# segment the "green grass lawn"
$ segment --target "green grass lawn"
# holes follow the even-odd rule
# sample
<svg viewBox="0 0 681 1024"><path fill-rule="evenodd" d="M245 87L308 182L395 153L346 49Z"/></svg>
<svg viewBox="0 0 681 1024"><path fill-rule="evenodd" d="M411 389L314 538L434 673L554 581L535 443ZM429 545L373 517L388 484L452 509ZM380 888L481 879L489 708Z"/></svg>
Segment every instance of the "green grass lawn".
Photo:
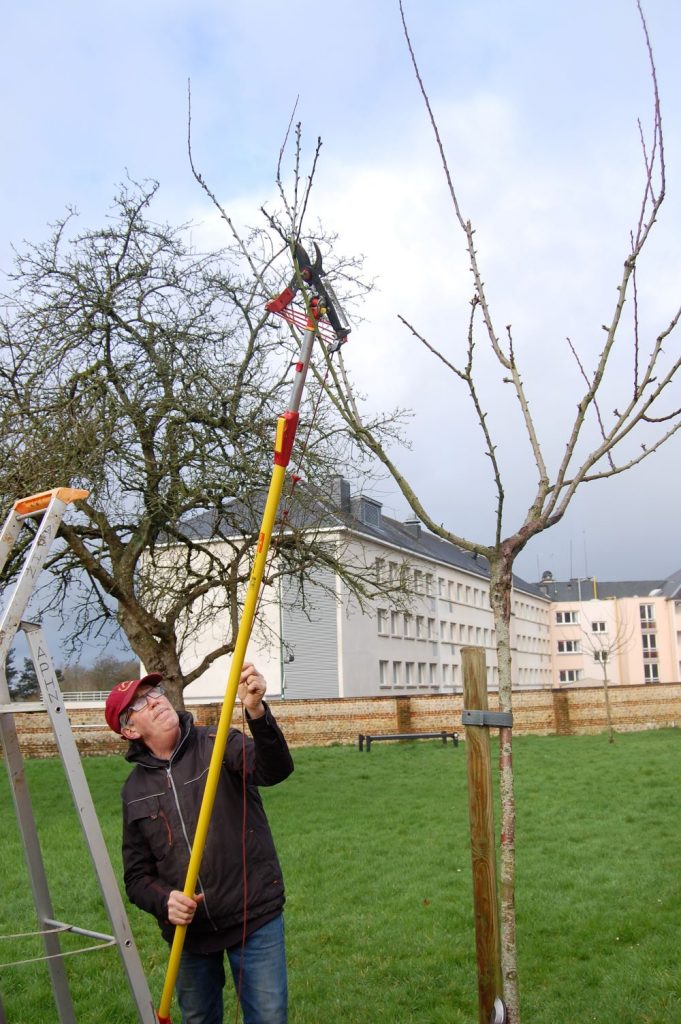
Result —
<svg viewBox="0 0 681 1024"><path fill-rule="evenodd" d="M425 742L374 746L370 754L348 747L294 750L296 773L283 785L263 792L286 877L291 1024L477 1024L477 1001L466 790L465 747ZM679 923L681 916L681 732L670 730L620 735L612 746L605 737L518 737L514 745L518 815L517 844L517 901L521 999L525 1024L658 1024L681 1021L681 969L679 965ZM56 917L84 927L109 930L60 765L55 761L30 761L27 772L48 870ZM66 959L79 1024L133 1024L135 1014L116 952L110 949ZM0 843L4 897L0 905L0 935L34 929L35 917L5 771L0 790L3 827ZM50 1024L57 1019L44 963L0 968L0 990L9 1024ZM116 871L120 873L119 789L129 768L121 758L86 759L85 767ZM130 919L155 1000L160 996L168 953L153 919L130 907ZM0 963L41 954L39 939L4 940L0 945ZM230 992L225 1021L234 1018ZM74 937L63 942L72 947L87 943Z"/></svg>

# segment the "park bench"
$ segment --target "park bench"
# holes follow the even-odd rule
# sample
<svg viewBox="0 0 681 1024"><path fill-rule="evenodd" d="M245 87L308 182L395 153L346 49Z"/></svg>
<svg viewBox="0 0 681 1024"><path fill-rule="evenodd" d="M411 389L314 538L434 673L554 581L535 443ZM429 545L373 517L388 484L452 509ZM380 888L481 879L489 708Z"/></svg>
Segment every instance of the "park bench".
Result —
<svg viewBox="0 0 681 1024"><path fill-rule="evenodd" d="M395 741L404 740L427 739L441 739L445 745L448 737L452 739L454 746L458 746L459 737L457 732L448 732L443 730L438 732L420 733L378 734L359 734L358 741L359 752L366 748L366 752L370 752L372 742L384 740Z"/></svg>

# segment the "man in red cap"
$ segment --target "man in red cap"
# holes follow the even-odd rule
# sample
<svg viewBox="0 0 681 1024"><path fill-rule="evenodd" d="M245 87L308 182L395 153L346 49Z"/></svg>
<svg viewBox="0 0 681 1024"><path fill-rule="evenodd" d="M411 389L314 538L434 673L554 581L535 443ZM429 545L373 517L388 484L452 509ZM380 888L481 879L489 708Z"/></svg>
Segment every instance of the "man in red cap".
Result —
<svg viewBox="0 0 681 1024"><path fill-rule="evenodd" d="M164 693L162 674L154 673L115 685L107 698L105 716L109 727L131 742L125 758L135 765L123 788L123 856L125 889L131 902L156 916L164 938L171 943L175 925L188 925L176 988L183 1024L221 1024L223 1018L224 956L226 952L246 1024L287 1024L287 983L282 910L285 897L281 870L257 786L278 784L293 771L293 764L284 736L263 699L267 683L250 662L243 665L238 692L245 709L250 738L231 728L194 898L185 897L183 888L217 727L197 727L189 713L178 714Z"/></svg>

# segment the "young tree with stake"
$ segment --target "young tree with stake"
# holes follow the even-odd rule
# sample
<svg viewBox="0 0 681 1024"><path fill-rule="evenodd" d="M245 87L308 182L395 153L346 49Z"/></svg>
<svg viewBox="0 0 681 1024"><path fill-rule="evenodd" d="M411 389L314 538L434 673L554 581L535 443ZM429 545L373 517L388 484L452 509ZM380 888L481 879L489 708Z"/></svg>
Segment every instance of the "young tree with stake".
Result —
<svg viewBox="0 0 681 1024"><path fill-rule="evenodd" d="M493 539L485 541L459 535L436 520L399 468L389 449L364 422L347 376L332 369L332 399L361 446L375 455L391 474L415 515L435 534L488 560L490 575L490 600L496 628L499 678L499 699L502 712L512 712L512 664L510 638L514 562L531 539L562 520L579 487L632 470L669 441L681 427L679 357L669 342L681 316L681 307L674 310L647 345L641 336L638 303L630 301L636 290L636 273L664 201L666 181L662 126L656 69L644 14L638 5L649 60L654 102L653 126L650 139L641 136L644 161L642 198L618 282L615 302L603 333L603 345L592 366L586 367L570 344L584 384L559 460L552 466L533 416L511 327L499 331L483 278L482 261L475 244L473 225L463 212L438 125L420 71L400 1L403 28L414 70L434 136L456 222L464 237L473 284L465 354L458 363L400 316L416 340L421 343L467 392L477 418L496 493L496 521ZM535 469L536 485L528 496L525 515L509 530L504 513L508 479L498 454L498 441L481 396L483 377L476 362L479 344L487 345L500 379L513 392ZM521 1024L515 926L515 802L513 782L511 729L501 729L500 760L501 827L501 868L500 891L504 998L510 1024ZM601 404L609 369L626 358L631 366L631 389L619 396L615 410L606 416ZM625 308L633 308L633 323L625 325ZM592 429L597 432L597 443L587 443Z"/></svg>

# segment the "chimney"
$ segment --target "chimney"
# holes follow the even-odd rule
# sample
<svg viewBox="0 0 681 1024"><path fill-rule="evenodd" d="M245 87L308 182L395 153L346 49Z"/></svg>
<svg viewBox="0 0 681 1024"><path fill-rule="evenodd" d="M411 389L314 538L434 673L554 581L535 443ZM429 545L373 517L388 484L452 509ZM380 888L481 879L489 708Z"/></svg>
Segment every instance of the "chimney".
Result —
<svg viewBox="0 0 681 1024"><path fill-rule="evenodd" d="M554 582L552 572L549 570L545 570L542 574L541 580L539 586L544 592L544 593L548 594L550 588L550 584Z"/></svg>
<svg viewBox="0 0 681 1024"><path fill-rule="evenodd" d="M403 525L405 530L415 538L420 540L421 534L421 525L419 520L415 517L405 521Z"/></svg>
<svg viewBox="0 0 681 1024"><path fill-rule="evenodd" d="M339 511L343 513L347 513L351 512L350 485L341 475L337 475L332 478L331 485L330 496L334 504Z"/></svg>

